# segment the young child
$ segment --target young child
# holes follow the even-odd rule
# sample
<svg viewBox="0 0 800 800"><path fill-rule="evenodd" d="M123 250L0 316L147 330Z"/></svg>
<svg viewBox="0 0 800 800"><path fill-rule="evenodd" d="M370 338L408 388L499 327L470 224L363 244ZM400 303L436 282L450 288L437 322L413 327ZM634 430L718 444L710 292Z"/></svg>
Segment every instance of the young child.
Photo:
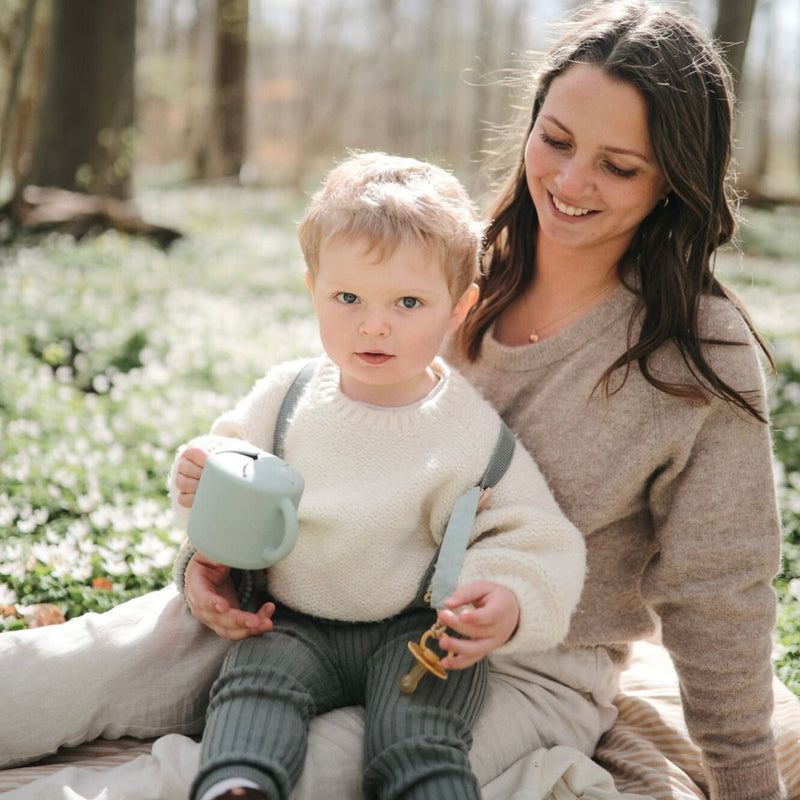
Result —
<svg viewBox="0 0 800 800"><path fill-rule="evenodd" d="M517 442L509 466L477 513L455 589L438 611L438 643L447 679L426 675L413 693L402 693L398 684L415 662L407 647L437 621L428 593L431 571L456 499L480 482L497 442L502 420L471 385L436 356L445 338L456 331L476 298L482 228L466 191L448 171L415 160L376 153L353 156L332 170L298 228L306 274L325 352L295 407L286 433L284 457L304 478L297 543L290 555L264 572L267 601L260 609L263 629L227 631L234 640L211 694L199 771L191 792L196 800L227 797L287 798L303 769L309 718L337 707L360 704L366 708L364 797L466 800L481 796L469 763L470 731L484 700L488 654L549 649L562 642L581 592L585 566L584 539L560 511L535 463ZM177 512L186 518L207 454L243 440L270 451L279 408L302 363L273 367L248 395L214 424L210 435L193 440L179 454L170 485ZM176 564L176 582L183 587L183 572L194 551L187 546Z"/></svg>

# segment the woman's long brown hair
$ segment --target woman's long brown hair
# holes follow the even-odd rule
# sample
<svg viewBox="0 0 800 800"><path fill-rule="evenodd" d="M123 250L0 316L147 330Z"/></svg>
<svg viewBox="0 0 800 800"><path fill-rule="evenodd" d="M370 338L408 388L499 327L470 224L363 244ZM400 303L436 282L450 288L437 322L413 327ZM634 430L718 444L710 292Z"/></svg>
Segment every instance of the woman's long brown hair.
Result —
<svg viewBox="0 0 800 800"><path fill-rule="evenodd" d="M728 384L714 370L704 355L704 344L737 344L700 337L697 314L702 296L726 297L739 311L773 369L774 364L766 344L741 304L715 277L713 260L717 247L730 241L736 231L736 198L730 180L733 105L729 72L713 44L694 24L677 13L640 0L596 3L584 8L570 29L550 51L539 77L530 120L518 161L493 205L484 254L481 299L462 326L459 340L468 358L477 359L486 330L533 279L538 219L527 185L523 150L553 80L575 63L598 65L612 78L635 86L646 102L652 147L669 187L669 204L657 206L644 220L617 268L621 281L633 273L642 306L630 321L627 350L612 363L598 382L608 394L618 390L635 362L648 383L667 393L705 401L708 391L764 422L763 412L740 390ZM655 376L649 366L650 356L667 342L674 342L697 383L668 383ZM612 392L610 378L619 369L624 373ZM639 337L634 343L632 330L640 323Z"/></svg>

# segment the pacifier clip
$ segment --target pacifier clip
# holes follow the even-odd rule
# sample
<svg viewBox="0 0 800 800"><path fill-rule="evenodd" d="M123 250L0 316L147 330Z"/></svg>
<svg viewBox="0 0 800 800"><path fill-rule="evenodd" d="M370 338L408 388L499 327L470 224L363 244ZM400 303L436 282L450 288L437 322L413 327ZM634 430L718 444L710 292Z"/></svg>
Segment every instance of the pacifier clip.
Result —
<svg viewBox="0 0 800 800"><path fill-rule="evenodd" d="M431 607L437 611L444 608L444 601L454 592L480 503L489 497L485 493L499 482L512 460L515 444L515 438L509 427L501 420L501 427L496 444L486 469L478 484L469 489L456 500L439 549L429 593ZM426 644L429 638L439 639L448 629L437 620L429 629L423 633L419 643L408 641L408 647L415 660L411 669L399 682L400 691L407 694L413 693L422 677L429 673L441 679L447 679L447 673L441 665L439 655Z"/></svg>

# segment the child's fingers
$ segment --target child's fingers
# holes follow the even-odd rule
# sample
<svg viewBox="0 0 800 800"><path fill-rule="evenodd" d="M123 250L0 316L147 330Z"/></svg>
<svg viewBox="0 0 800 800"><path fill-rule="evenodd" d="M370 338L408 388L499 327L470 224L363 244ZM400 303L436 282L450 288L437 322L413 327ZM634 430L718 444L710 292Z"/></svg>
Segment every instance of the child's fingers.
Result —
<svg viewBox="0 0 800 800"><path fill-rule="evenodd" d="M480 638L492 625L492 621L489 616L478 609L468 607L459 611L441 610L438 616L441 623L447 628L463 636L473 638Z"/></svg>
<svg viewBox="0 0 800 800"><path fill-rule="evenodd" d="M208 454L200 448L192 447L185 450L182 454L178 463L175 480L176 485L179 489L183 488L182 483L190 486L193 481L195 487L202 473Z"/></svg>
<svg viewBox="0 0 800 800"><path fill-rule="evenodd" d="M450 609L455 609L464 606L471 605L476 605L481 602L485 596L490 585L486 582L481 581L477 581L465 585L455 590L444 602L446 607Z"/></svg>
<svg viewBox="0 0 800 800"><path fill-rule="evenodd" d="M189 447L184 450L181 456L181 461L193 466L197 471L198 477L208 457L208 453L203 449L199 447Z"/></svg>
<svg viewBox="0 0 800 800"><path fill-rule="evenodd" d="M439 648L447 653L441 660L441 666L445 669L464 669L478 662L490 652L492 647L488 640L461 639L456 637L444 636L439 642Z"/></svg>
<svg viewBox="0 0 800 800"><path fill-rule="evenodd" d="M270 617L265 618L256 614L235 609L229 609L226 613L213 615L207 624L219 635L231 641L236 641L272 630L273 625Z"/></svg>

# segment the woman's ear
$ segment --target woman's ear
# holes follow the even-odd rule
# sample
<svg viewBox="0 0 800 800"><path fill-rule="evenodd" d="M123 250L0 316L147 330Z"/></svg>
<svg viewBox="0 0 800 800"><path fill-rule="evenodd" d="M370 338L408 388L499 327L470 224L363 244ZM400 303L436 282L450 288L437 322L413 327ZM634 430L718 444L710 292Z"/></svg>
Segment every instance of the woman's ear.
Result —
<svg viewBox="0 0 800 800"><path fill-rule="evenodd" d="M451 318L447 333L452 333L458 329L463 322L470 308L477 302L479 295L479 288L476 283L472 283L465 291L455 304L451 313Z"/></svg>

